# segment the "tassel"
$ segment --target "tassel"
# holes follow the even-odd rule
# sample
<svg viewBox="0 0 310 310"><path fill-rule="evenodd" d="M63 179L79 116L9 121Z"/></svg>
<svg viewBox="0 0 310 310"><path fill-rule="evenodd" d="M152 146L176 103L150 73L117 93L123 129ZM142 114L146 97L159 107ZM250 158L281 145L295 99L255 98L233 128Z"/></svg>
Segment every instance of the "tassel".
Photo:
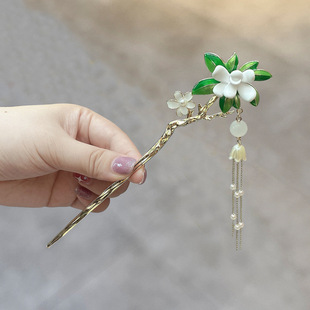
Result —
<svg viewBox="0 0 310 310"><path fill-rule="evenodd" d="M235 121L231 124L230 129L231 134L237 138L237 144L233 146L229 158L232 162L232 182L230 188L232 191L232 210L231 214L232 226L232 236L236 235L236 250L241 249L242 243L242 232L244 225L242 216L243 198L244 193L243 188L243 163L246 159L246 154L245 147L241 144L241 139L247 132L247 125L242 119L240 115L242 113L242 109L237 110L238 115Z"/></svg>

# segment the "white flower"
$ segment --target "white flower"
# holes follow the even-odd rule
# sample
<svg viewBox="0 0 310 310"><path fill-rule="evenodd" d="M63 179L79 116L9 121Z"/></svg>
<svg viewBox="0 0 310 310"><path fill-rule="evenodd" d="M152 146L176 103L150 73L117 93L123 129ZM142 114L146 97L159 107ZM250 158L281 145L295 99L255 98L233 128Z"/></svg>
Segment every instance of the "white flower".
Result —
<svg viewBox="0 0 310 310"><path fill-rule="evenodd" d="M191 101L193 96L191 92L187 92L183 95L180 91L176 91L174 94L175 99L172 99L167 102L168 107L171 109L177 109L177 114L179 117L187 115L189 110L195 108L195 103L194 103Z"/></svg>
<svg viewBox="0 0 310 310"><path fill-rule="evenodd" d="M246 161L246 152L244 146L238 143L239 144L234 145L231 151L229 158L231 161L232 159L235 160L236 162L240 162L241 160Z"/></svg>
<svg viewBox="0 0 310 310"><path fill-rule="evenodd" d="M255 79L255 75L254 71L250 69L243 72L238 70L234 70L230 74L224 66L218 65L213 72L212 75L215 80L220 81L220 83L215 86L213 90L214 94L219 97L225 96L227 98L234 98L238 92L241 98L245 101L250 102L255 99L256 95L256 91L254 87L250 85Z"/></svg>

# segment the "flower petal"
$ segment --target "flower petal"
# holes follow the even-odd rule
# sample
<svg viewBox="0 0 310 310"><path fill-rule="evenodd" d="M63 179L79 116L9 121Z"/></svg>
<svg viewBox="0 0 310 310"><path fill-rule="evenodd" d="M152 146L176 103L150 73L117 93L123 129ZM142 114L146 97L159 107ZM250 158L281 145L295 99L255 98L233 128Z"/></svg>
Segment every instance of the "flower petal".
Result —
<svg viewBox="0 0 310 310"><path fill-rule="evenodd" d="M191 92L187 92L184 94L184 98L186 101L190 101L193 97L192 93Z"/></svg>
<svg viewBox="0 0 310 310"><path fill-rule="evenodd" d="M233 71L230 75L230 83L232 83L234 85L239 85L241 82L243 77L243 73L241 71L237 70Z"/></svg>
<svg viewBox="0 0 310 310"><path fill-rule="evenodd" d="M181 115L178 114L178 116L187 115L188 111L189 110L185 107L182 107L182 106L178 108L177 113L180 113Z"/></svg>
<svg viewBox="0 0 310 310"><path fill-rule="evenodd" d="M177 109L177 115L178 117L182 117L183 115L179 109Z"/></svg>
<svg viewBox="0 0 310 310"><path fill-rule="evenodd" d="M244 100L248 102L250 102L255 99L256 95L256 91L254 87L249 84L245 83L241 83L238 87L238 91L240 95L240 97Z"/></svg>
<svg viewBox="0 0 310 310"><path fill-rule="evenodd" d="M212 74L212 77L218 81L226 83L229 83L230 75L226 68L220 65L218 65L215 69Z"/></svg>
<svg viewBox="0 0 310 310"><path fill-rule="evenodd" d="M170 109L175 109L180 107L180 103L172 99L168 101L167 104Z"/></svg>
<svg viewBox="0 0 310 310"><path fill-rule="evenodd" d="M245 149L243 145L235 144L237 145L234 145L231 151L229 158L231 161L232 159L235 160L236 162L240 162L241 160L246 161L246 153Z"/></svg>
<svg viewBox="0 0 310 310"><path fill-rule="evenodd" d="M183 101L182 98L183 100L183 96L181 92L181 91L175 91L174 95L175 99L179 102L183 102Z"/></svg>
<svg viewBox="0 0 310 310"><path fill-rule="evenodd" d="M219 83L218 85L217 83L213 89L213 92L216 96L221 97L223 96L225 87L227 86L227 83Z"/></svg>
<svg viewBox="0 0 310 310"><path fill-rule="evenodd" d="M186 106L188 109L192 109L195 108L195 103L190 101L190 102L187 103Z"/></svg>
<svg viewBox="0 0 310 310"><path fill-rule="evenodd" d="M228 84L227 85L224 90L224 95L226 98L230 98L231 99L235 97L237 92L237 87L234 85L230 83ZM239 84L238 86L240 86Z"/></svg>
<svg viewBox="0 0 310 310"><path fill-rule="evenodd" d="M252 83L254 82L255 78L255 74L253 70L250 69L245 71L244 70L243 75L242 82L251 84Z"/></svg>

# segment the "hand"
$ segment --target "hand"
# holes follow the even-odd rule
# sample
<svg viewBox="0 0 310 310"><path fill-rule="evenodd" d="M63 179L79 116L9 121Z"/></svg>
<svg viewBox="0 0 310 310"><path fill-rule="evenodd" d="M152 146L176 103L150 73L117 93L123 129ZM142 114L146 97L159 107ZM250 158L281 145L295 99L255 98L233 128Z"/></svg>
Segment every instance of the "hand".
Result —
<svg viewBox="0 0 310 310"><path fill-rule="evenodd" d="M31 106L0 108L0 204L10 206L41 207L71 206L82 210L107 187L113 182L123 178L131 172L135 163L141 156L135 146L126 134L110 121L88 109L80 106L68 104L52 104L54 105ZM144 169L139 169L129 180L135 183L144 183L146 173ZM125 191L128 186L128 182L113 193L113 197L117 196ZM108 199L95 211L103 211L110 204Z"/></svg>

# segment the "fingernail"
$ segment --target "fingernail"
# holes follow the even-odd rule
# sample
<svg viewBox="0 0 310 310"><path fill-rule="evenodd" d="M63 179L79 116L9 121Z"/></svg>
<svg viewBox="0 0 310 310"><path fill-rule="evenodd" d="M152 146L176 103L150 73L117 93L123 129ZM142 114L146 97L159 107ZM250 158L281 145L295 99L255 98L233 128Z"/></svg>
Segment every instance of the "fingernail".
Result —
<svg viewBox="0 0 310 310"><path fill-rule="evenodd" d="M75 191L77 195L78 196L84 199L89 200L91 197L93 193L89 190L81 186L78 186L75 190Z"/></svg>
<svg viewBox="0 0 310 310"><path fill-rule="evenodd" d="M112 164L112 170L117 173L120 174L130 174L132 171L136 162L137 161L133 158L129 157L119 157L115 159Z"/></svg>
<svg viewBox="0 0 310 310"><path fill-rule="evenodd" d="M141 185L145 183L147 176L147 170L144 170L144 174L143 179L139 184Z"/></svg>
<svg viewBox="0 0 310 310"><path fill-rule="evenodd" d="M88 184L90 183L91 179L86 176L76 173L73 173L74 178L78 180L78 182L82 182Z"/></svg>

